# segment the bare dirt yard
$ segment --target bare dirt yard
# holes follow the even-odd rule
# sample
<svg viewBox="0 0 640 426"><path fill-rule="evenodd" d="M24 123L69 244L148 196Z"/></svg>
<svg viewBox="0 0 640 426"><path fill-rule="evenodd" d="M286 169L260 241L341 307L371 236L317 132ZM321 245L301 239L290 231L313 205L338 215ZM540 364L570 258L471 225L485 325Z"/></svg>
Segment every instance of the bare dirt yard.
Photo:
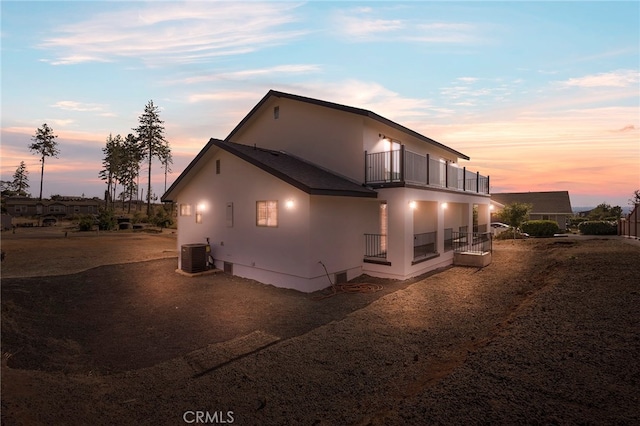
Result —
<svg viewBox="0 0 640 426"><path fill-rule="evenodd" d="M65 424L72 425L232 423L246 425L271 424L363 425L448 424L640 424L640 243L616 238L563 238L494 242L493 263L484 269L454 267L408 281L387 281L364 277L358 281L383 285L377 293L339 294L323 299L323 292L304 294L222 274L188 277L176 273L176 241L172 232L150 234L127 231L82 234L56 229L33 228L2 234L2 322L1 419L3 425Z"/></svg>

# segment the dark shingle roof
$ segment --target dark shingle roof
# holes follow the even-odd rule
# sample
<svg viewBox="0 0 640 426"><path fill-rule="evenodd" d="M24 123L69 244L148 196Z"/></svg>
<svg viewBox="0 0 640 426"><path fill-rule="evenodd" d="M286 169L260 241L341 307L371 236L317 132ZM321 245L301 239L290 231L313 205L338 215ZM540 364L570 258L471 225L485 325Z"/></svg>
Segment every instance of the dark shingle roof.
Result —
<svg viewBox="0 0 640 426"><path fill-rule="evenodd" d="M531 192L509 193L501 193L491 194L491 199L505 205L516 202L521 203L533 204L532 214L572 214L572 210L568 191L549 191L547 192Z"/></svg>
<svg viewBox="0 0 640 426"><path fill-rule="evenodd" d="M327 195L377 198L376 192L350 180L335 174L284 152L211 139L210 143L254 165L305 192L314 195Z"/></svg>

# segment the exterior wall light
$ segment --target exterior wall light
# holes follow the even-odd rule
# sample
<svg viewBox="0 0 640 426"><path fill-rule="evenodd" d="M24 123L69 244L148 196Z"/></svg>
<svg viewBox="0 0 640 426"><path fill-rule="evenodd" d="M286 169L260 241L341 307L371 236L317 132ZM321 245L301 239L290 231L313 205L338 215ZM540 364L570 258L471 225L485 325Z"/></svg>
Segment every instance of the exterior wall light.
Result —
<svg viewBox="0 0 640 426"><path fill-rule="evenodd" d="M287 209L292 209L295 205L295 204L294 200L290 199L288 199L287 201L286 199L285 205Z"/></svg>
<svg viewBox="0 0 640 426"><path fill-rule="evenodd" d="M198 203L196 207L195 218L196 223L201 224L202 222L202 212L206 210L206 204L202 203Z"/></svg>
<svg viewBox="0 0 640 426"><path fill-rule="evenodd" d="M448 203L444 202L442 204L442 208L445 209L447 209L448 205Z"/></svg>
<svg viewBox="0 0 640 426"><path fill-rule="evenodd" d="M417 202L415 201L410 201L409 203L409 207L413 210L417 208Z"/></svg>

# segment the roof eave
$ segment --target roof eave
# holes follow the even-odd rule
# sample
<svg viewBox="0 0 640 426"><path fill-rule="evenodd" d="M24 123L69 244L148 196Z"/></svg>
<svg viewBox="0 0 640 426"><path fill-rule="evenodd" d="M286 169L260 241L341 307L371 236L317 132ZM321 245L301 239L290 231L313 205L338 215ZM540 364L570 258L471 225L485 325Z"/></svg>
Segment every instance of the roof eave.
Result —
<svg viewBox="0 0 640 426"><path fill-rule="evenodd" d="M204 157L211 147L215 145L213 141L220 141L217 139L211 138L208 142L177 178L169 188L161 197L161 202L173 202L176 194L172 194L181 184L187 177L187 176L200 160Z"/></svg>
<svg viewBox="0 0 640 426"><path fill-rule="evenodd" d="M253 158L236 149L229 143L224 141L211 139L212 144L263 170L272 175L287 183L308 194L313 195L347 196L354 197L377 198L377 193L374 191L364 191L360 192L356 191L319 188L313 188L308 186L284 173Z"/></svg>

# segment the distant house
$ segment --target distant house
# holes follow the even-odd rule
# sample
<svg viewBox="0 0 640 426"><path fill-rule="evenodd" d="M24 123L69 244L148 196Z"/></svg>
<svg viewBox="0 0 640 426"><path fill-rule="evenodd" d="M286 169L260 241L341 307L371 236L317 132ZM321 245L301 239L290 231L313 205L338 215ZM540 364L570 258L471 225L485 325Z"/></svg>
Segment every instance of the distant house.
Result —
<svg viewBox="0 0 640 426"><path fill-rule="evenodd" d="M566 230L567 223L573 215L570 199L568 191L550 191L546 192L530 192L508 193L497 193L491 194L492 201L495 201L501 204L506 205L517 202L531 204L532 208L529 219L532 220L551 220L557 222L561 230Z"/></svg>
<svg viewBox="0 0 640 426"><path fill-rule="evenodd" d="M75 215L93 214L97 214L99 208L104 202L97 198L69 197L56 197L56 199L46 199L40 200L36 198L24 197L8 197L4 200L7 214L15 217L48 216L52 216L60 218L65 217L71 217Z"/></svg>
<svg viewBox="0 0 640 426"><path fill-rule="evenodd" d="M405 279L453 263L456 244L463 240L473 241L472 231L487 232L489 222L489 178L466 169L458 161L470 159L466 155L370 111L282 92L269 91L224 140L211 139L161 198L178 204L178 246L210 241L216 267L236 275L283 287L309 292L361 275Z"/></svg>

